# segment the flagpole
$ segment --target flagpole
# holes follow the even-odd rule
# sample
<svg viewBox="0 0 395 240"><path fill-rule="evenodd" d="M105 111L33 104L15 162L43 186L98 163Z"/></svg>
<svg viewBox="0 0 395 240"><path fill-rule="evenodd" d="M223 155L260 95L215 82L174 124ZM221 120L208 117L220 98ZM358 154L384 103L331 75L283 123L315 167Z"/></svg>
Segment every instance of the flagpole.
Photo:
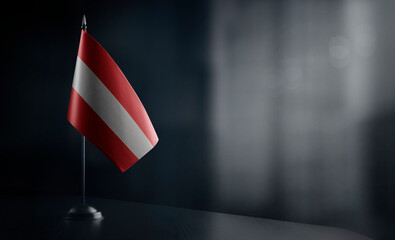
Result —
<svg viewBox="0 0 395 240"><path fill-rule="evenodd" d="M82 193L82 201L83 205L86 205L85 190L85 136L82 135L81 143L82 161Z"/></svg>
<svg viewBox="0 0 395 240"><path fill-rule="evenodd" d="M81 175L82 181L81 179L82 189L82 204L81 204L70 209L67 213L65 217L66 220L91 220L102 219L103 217L100 211L98 211L93 207L89 205L86 204L85 185L85 159L86 151L85 144L86 140L84 135L82 135L81 140ZM83 15L81 29L85 32L87 28L87 24L85 15Z"/></svg>
<svg viewBox="0 0 395 240"><path fill-rule="evenodd" d="M86 205L85 192L85 137L86 136L82 135L81 152L82 150L82 199L83 205ZM82 20L81 28L84 32L85 31L87 30L87 23L85 14L84 13Z"/></svg>
<svg viewBox="0 0 395 240"><path fill-rule="evenodd" d="M81 168L82 174L82 201L83 205L86 205L85 190L85 137L86 136L82 135L81 144L81 151L82 157L81 155L82 164ZM87 29L87 23L85 14L84 14L82 19L81 28L84 31L88 30Z"/></svg>

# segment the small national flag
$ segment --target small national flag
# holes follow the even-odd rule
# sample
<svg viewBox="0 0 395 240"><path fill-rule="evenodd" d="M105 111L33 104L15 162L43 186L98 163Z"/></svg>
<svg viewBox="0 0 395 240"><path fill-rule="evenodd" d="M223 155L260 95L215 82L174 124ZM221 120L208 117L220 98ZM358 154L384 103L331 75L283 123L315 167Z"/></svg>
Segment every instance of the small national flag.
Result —
<svg viewBox="0 0 395 240"><path fill-rule="evenodd" d="M70 123L105 155L123 172L139 160L156 145L158 141L158 137L146 111L137 95L128 81L120 69L114 61L101 45L88 34L86 30L82 30L71 93L67 117Z"/></svg>

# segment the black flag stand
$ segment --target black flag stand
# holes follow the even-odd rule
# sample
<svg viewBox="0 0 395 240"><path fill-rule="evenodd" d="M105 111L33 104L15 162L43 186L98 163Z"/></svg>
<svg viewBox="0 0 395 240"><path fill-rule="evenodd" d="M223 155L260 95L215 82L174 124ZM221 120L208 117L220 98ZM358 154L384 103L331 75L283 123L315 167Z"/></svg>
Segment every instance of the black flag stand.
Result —
<svg viewBox="0 0 395 240"><path fill-rule="evenodd" d="M86 204L85 193L85 136L82 136L81 141L81 151L82 157L81 155L82 161L81 169L82 171L82 204L76 206L71 208L67 213L65 217L66 220L90 220L101 219L103 218L102 214L93 207ZM87 27L85 14L84 16L83 14L82 24L81 28L86 31Z"/></svg>

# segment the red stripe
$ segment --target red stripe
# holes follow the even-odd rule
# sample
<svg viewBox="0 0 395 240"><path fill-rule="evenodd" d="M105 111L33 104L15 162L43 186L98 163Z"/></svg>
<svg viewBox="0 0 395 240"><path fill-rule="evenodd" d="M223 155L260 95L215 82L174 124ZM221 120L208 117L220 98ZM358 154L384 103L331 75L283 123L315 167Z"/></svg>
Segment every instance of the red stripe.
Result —
<svg viewBox="0 0 395 240"><path fill-rule="evenodd" d="M154 147L158 141L158 138L146 111L139 98L126 78L120 69L111 57L100 44L89 35L86 31L82 30L82 31L78 55L81 59L95 74L103 83L131 116Z"/></svg>
<svg viewBox="0 0 395 240"><path fill-rule="evenodd" d="M105 155L116 165L121 172L125 171L139 160L137 158L132 152L105 123L77 92L72 88L68 112L67 117L70 123Z"/></svg>

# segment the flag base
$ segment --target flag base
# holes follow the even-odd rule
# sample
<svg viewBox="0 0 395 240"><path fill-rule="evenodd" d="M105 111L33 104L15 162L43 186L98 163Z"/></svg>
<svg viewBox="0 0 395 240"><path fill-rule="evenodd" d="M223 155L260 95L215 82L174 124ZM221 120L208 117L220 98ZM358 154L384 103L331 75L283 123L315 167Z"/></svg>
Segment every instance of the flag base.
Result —
<svg viewBox="0 0 395 240"><path fill-rule="evenodd" d="M69 210L64 218L64 219L69 220L91 220L102 219L103 217L101 212L97 211L94 207L88 205L84 205L82 204L72 208Z"/></svg>

